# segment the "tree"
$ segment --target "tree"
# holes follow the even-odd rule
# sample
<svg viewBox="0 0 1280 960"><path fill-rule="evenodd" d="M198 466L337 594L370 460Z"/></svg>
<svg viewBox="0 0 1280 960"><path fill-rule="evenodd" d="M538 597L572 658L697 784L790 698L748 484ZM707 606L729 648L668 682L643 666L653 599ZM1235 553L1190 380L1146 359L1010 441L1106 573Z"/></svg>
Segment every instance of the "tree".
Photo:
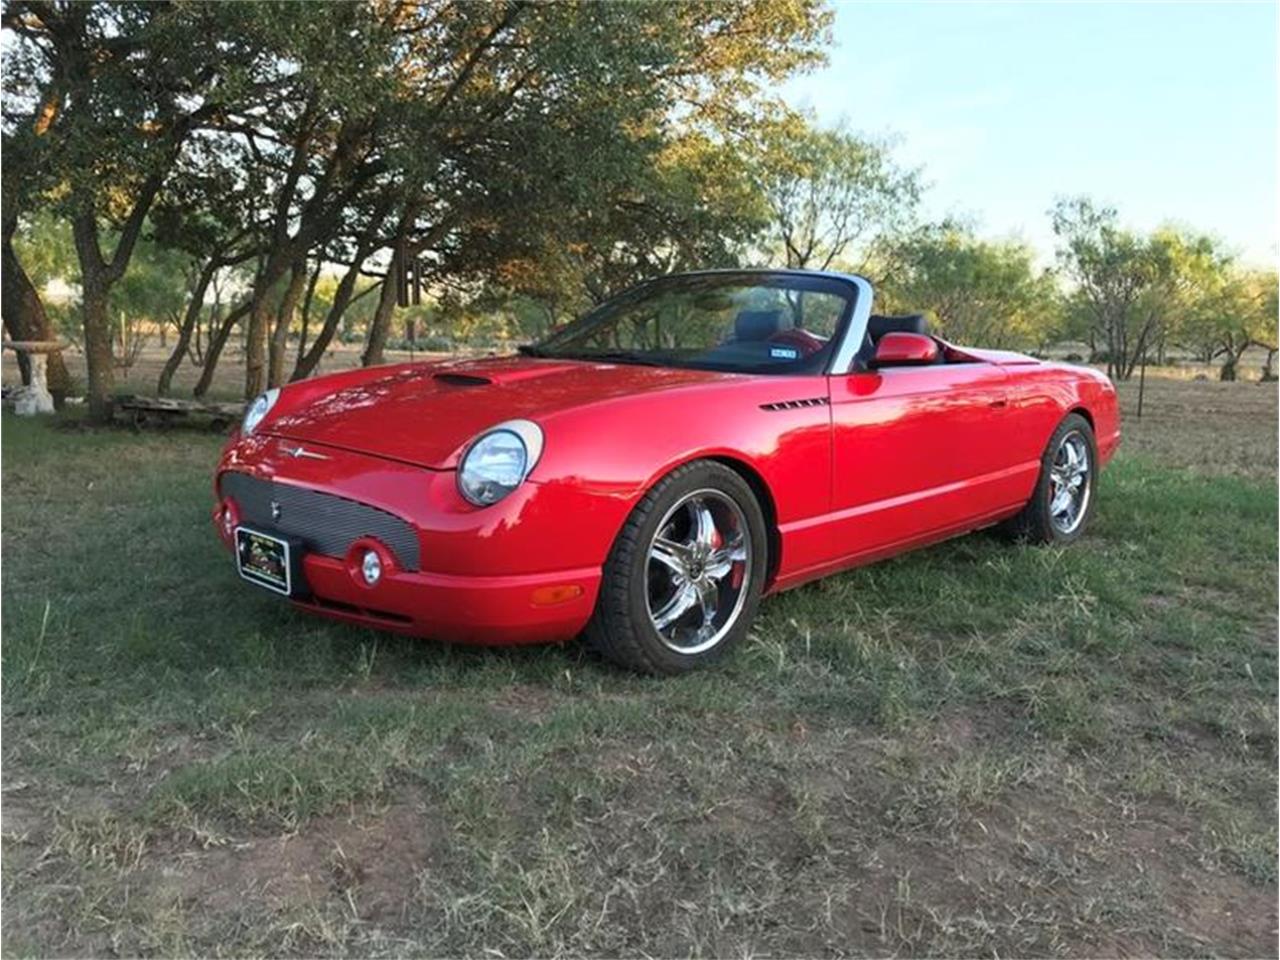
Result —
<svg viewBox="0 0 1280 960"><path fill-rule="evenodd" d="M759 143L751 166L767 205L772 223L770 240L787 267L826 269L840 259L864 260L876 240L902 231L912 220L921 189L916 172L902 170L894 163L887 145L864 139L843 130L824 130L813 127L805 118L792 114L760 124Z"/></svg>
<svg viewBox="0 0 1280 960"><path fill-rule="evenodd" d="M767 226L768 212L760 195L738 161L735 146L693 130L669 142L601 203L541 238L541 242L520 256L508 257L498 265L498 283L505 293L532 298L544 305L550 324L646 278L689 269L739 266L753 239Z"/></svg>
<svg viewBox="0 0 1280 960"><path fill-rule="evenodd" d="M56 3L10 0L4 11L20 69L11 70L6 132L29 129L50 185L32 199L71 221L76 240L92 407L100 415L111 396L109 292L125 276L144 231L192 257L190 295L160 387L165 391L181 358L200 337L204 294L225 268L252 263L252 279L241 300L220 313L203 347L202 392L236 324L245 332L247 396L284 378L291 330L307 327L292 375L314 371L349 305L378 286L363 360L379 363L396 302L397 270L411 262L427 283L461 289L517 276L521 264L547 264L571 242L579 287L602 289L628 273L713 257L725 259L747 231L730 145L777 81L819 58L831 17L818 1L724 0L711 4L478 3L377 1L328 6L324 17L295 4ZM311 303L319 272L337 267L348 278L313 332Z"/></svg>
<svg viewBox="0 0 1280 960"><path fill-rule="evenodd" d="M113 363L119 368L128 370L135 362L154 331L177 323L190 297L188 277L192 265L190 257L179 250L159 246L144 235L138 242L130 267L111 291L109 312L111 325Z"/></svg>
<svg viewBox="0 0 1280 960"><path fill-rule="evenodd" d="M928 312L941 333L955 342L1001 348L1043 346L1056 329L1059 309L1054 278L1048 272L1035 270L1032 250L1023 244L990 242L977 239L969 230L952 221L926 226L885 245L880 287L896 309Z"/></svg>
<svg viewBox="0 0 1280 960"><path fill-rule="evenodd" d="M185 307L175 324L178 336L157 380L157 394L164 397L170 390L173 379L185 356L200 364L204 359L201 325L209 292L214 290L215 305L207 320L220 326L221 289L233 281L236 270L259 255L260 241L252 227L252 210L238 184L259 181L255 168L234 169L231 165L218 162L207 139L197 132L167 181L148 218L155 243L185 255L184 278L188 293Z"/></svg>
<svg viewBox="0 0 1280 960"><path fill-rule="evenodd" d="M1273 381L1277 378L1274 366L1275 357L1280 348L1280 339L1277 332L1278 321L1280 321L1280 277L1275 270L1253 272L1251 282L1257 285L1258 293L1255 301L1257 312L1255 326L1252 333L1255 344L1266 352L1266 358L1261 373L1261 381Z"/></svg>
<svg viewBox="0 0 1280 960"><path fill-rule="evenodd" d="M18 250L26 236L35 233L54 256L69 251L71 245L59 243L62 238L55 223L47 216L41 217L33 213L37 195L49 186L46 173L32 163L32 141L36 135L34 126L10 128L6 122L1 150L7 161L3 167L0 225L0 313L9 336L14 340L45 341L56 339L56 331L41 294L41 288L47 277L31 276ZM70 391L71 379L60 353L51 353L47 361L47 379L52 394L63 397ZM30 365L26 354L18 353L18 363L24 384L30 385Z"/></svg>
<svg viewBox="0 0 1280 960"><path fill-rule="evenodd" d="M1272 367L1277 348L1276 339L1277 279L1274 271L1244 271L1230 269L1223 272L1215 284L1190 305L1184 328L1197 337L1202 353L1209 360L1221 359L1220 380L1233 381L1238 378L1240 360L1250 347L1259 347L1268 353L1261 374L1264 381L1275 377Z"/></svg>
<svg viewBox="0 0 1280 960"><path fill-rule="evenodd" d="M0 311L3 315L5 327L13 341L49 341L55 339L54 329L39 292L19 260L14 245L14 237L18 228L18 217L7 213L3 217L2 260L0 264ZM51 393L65 396L70 386L70 377L60 353L48 354L47 379ZM19 353L18 362L24 385L29 385L31 378L29 362L25 354Z"/></svg>
<svg viewBox="0 0 1280 960"><path fill-rule="evenodd" d="M1059 239L1058 258L1068 279L1075 285L1072 294L1077 310L1087 317L1093 335L1104 343L1108 375L1116 379L1128 379L1154 340L1158 325L1165 319L1174 285L1174 262L1169 245L1143 238L1119 227L1116 210L1096 207L1086 197L1060 201L1051 212L1054 232Z"/></svg>
<svg viewBox="0 0 1280 960"><path fill-rule="evenodd" d="M240 18L235 5L189 4L39 2L35 0L12 0L4 6L2 23L15 39L6 80L6 133L29 127L32 132L24 158L54 184L43 197L70 220L78 259L90 412L95 420L109 417L114 379L111 343L110 297L129 265L148 214L188 138L200 125L217 117L227 100L240 96L260 53L235 27Z"/></svg>

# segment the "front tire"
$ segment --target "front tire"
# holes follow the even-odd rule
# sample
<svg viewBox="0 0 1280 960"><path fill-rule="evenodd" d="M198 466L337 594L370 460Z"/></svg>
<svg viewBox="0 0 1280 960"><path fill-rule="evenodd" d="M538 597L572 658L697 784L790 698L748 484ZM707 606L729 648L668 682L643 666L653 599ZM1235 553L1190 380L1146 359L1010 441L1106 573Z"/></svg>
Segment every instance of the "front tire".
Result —
<svg viewBox="0 0 1280 960"><path fill-rule="evenodd" d="M1063 419L1052 435L1041 458L1041 469L1033 495L1021 512L1009 521L1009 529L1016 538L1036 543L1065 545L1078 539L1083 532L1092 513L1098 460L1096 443L1091 425L1079 414L1071 413Z"/></svg>
<svg viewBox="0 0 1280 960"><path fill-rule="evenodd" d="M749 485L733 469L714 461L702 460L681 466L658 482L635 507L610 551L595 612L586 632L587 640L598 652L618 664L640 672L672 675L687 672L717 660L745 635L755 615L764 582L767 562L766 531L762 511Z"/></svg>

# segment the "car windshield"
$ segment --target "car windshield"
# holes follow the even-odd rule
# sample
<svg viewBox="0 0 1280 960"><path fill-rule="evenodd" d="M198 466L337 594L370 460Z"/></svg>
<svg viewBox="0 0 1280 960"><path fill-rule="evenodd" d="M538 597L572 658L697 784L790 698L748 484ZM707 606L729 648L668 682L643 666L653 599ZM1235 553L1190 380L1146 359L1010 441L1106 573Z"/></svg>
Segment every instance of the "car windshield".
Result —
<svg viewBox="0 0 1280 960"><path fill-rule="evenodd" d="M535 345L523 349L526 354L545 357L687 367L751 373L803 373L823 370L849 312L852 294L844 283L833 278L787 274L723 274L713 273L669 277L645 283L609 301Z"/></svg>

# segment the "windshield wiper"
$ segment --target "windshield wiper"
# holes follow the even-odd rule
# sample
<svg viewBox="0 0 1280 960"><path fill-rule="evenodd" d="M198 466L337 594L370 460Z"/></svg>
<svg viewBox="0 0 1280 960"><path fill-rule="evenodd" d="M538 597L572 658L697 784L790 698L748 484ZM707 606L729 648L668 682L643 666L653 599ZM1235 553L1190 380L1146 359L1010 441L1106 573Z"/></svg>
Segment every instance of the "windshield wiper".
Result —
<svg viewBox="0 0 1280 960"><path fill-rule="evenodd" d="M596 352L564 355L568 359L578 359L591 361L610 362L651 366L664 366L671 365L673 359L665 355L642 355L626 351L600 351Z"/></svg>
<svg viewBox="0 0 1280 960"><path fill-rule="evenodd" d="M521 345L517 349L520 354L533 357L592 362L612 362L637 365L658 366L674 365L674 358L664 354L643 355L627 351L553 352L536 345Z"/></svg>

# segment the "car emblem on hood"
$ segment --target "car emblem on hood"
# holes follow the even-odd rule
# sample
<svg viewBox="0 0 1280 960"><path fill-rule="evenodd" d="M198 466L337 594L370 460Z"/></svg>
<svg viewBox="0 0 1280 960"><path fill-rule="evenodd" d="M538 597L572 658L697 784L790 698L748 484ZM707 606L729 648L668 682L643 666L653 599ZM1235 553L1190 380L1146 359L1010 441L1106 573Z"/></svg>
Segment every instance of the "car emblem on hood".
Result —
<svg viewBox="0 0 1280 960"><path fill-rule="evenodd" d="M304 447L300 445L292 448L286 446L283 448L285 453L294 458L305 458L321 460L327 460L331 458L326 455L308 450Z"/></svg>
<svg viewBox="0 0 1280 960"><path fill-rule="evenodd" d="M281 505L276 501L270 501L270 510L272 519L277 521L281 518L282 510Z"/></svg>

